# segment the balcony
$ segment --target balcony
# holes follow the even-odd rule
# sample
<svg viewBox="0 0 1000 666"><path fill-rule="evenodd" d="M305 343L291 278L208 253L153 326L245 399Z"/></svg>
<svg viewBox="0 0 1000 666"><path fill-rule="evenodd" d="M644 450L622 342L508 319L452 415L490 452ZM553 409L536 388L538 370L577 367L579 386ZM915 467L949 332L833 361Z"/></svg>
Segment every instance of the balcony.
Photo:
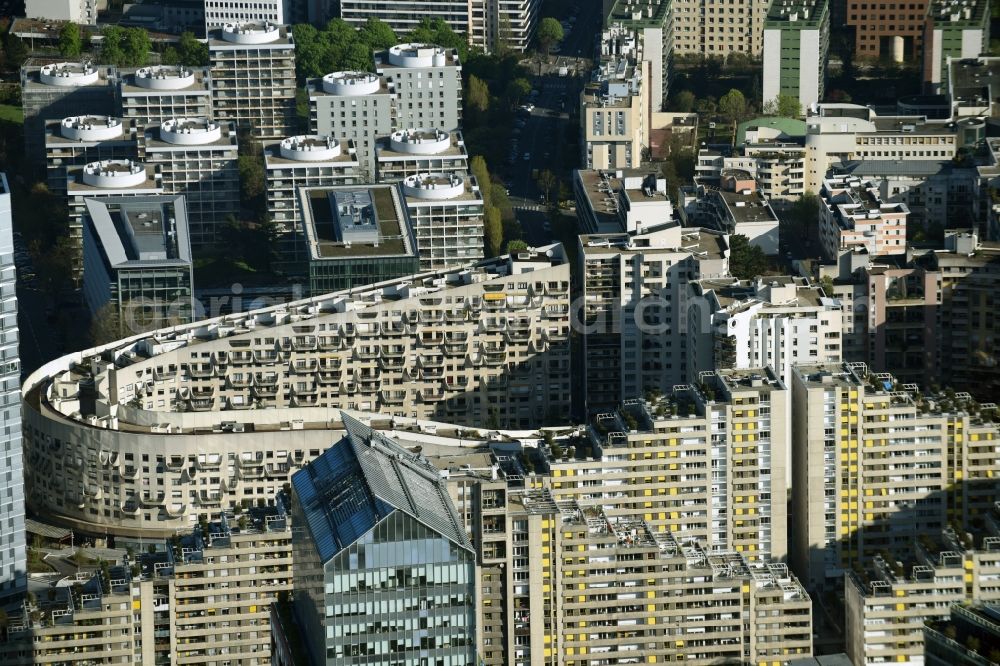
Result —
<svg viewBox="0 0 1000 666"><path fill-rule="evenodd" d="M383 404L390 405L401 405L405 403L406 395L406 391L396 390L398 391L391 391L383 390L379 392L379 398Z"/></svg>

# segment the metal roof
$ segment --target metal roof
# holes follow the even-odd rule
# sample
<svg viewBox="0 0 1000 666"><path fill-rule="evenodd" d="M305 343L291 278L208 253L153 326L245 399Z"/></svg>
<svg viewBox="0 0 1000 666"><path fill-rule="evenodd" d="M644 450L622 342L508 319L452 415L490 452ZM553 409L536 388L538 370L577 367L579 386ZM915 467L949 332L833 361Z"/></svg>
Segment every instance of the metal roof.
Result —
<svg viewBox="0 0 1000 666"><path fill-rule="evenodd" d="M388 438L348 415L342 414L346 435L307 467L293 475L292 482L321 561L325 562L358 539L395 511L402 511L446 538L467 549L472 547L458 517L438 470L421 457L413 455Z"/></svg>

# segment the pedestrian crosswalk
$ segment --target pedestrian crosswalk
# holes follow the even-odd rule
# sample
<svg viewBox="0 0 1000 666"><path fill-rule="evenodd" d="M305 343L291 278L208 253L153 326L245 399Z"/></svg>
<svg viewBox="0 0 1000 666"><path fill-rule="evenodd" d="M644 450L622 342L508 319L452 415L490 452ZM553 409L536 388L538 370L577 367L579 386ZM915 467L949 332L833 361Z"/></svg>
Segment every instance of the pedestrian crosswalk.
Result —
<svg viewBox="0 0 1000 666"><path fill-rule="evenodd" d="M536 211L543 211L547 209L544 206L535 204L516 204L512 207L517 210Z"/></svg>

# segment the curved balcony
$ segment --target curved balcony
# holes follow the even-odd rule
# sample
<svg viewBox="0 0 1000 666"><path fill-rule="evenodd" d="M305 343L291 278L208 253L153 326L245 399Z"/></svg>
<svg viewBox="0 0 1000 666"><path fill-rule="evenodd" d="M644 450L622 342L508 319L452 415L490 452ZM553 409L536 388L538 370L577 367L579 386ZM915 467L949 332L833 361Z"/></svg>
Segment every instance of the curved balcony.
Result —
<svg viewBox="0 0 1000 666"><path fill-rule="evenodd" d="M382 403L388 405L401 405L405 403L406 397L406 390L383 390L379 392L379 398Z"/></svg>

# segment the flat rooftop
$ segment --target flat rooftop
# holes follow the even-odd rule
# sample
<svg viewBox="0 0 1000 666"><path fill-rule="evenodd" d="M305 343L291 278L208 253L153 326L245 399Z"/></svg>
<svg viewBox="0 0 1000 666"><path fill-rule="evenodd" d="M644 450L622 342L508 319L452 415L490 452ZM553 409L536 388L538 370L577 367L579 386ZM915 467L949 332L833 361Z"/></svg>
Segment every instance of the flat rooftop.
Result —
<svg viewBox="0 0 1000 666"><path fill-rule="evenodd" d="M191 258L186 208L184 196L172 196L131 197L92 199L86 201L89 217L100 240L109 263L114 267L123 267L134 263L151 264L190 264Z"/></svg>
<svg viewBox="0 0 1000 666"><path fill-rule="evenodd" d="M355 257L412 256L415 252L409 221L404 211L402 197L397 187L390 185L374 185L370 186L345 186L333 188L302 188L299 195L304 198L303 213L303 223L312 260L345 259ZM356 198L359 206L371 206L362 216L369 216L378 240L374 242L366 239L352 240L350 234L344 235L340 223L345 217L338 212L338 205L345 203L347 197Z"/></svg>
<svg viewBox="0 0 1000 666"><path fill-rule="evenodd" d="M772 0L765 19L765 28L773 26L769 24L779 24L784 28L814 28L819 26L827 7L827 0Z"/></svg>
<svg viewBox="0 0 1000 666"><path fill-rule="evenodd" d="M461 132L452 130L449 134L449 146L440 152L424 154L407 152L399 152L392 149L392 144L389 137L381 137L377 142L375 148L377 159L382 160L433 160L443 158L468 158L468 152ZM419 136L425 137L429 140L433 140L435 136L433 132L417 132Z"/></svg>
<svg viewBox="0 0 1000 666"><path fill-rule="evenodd" d="M320 164L329 164L333 163L345 165L357 164L357 155L349 152L354 146L352 142L348 140L339 141L340 149L340 154L332 159L315 161L289 159L281 156L280 141L269 144L264 147L264 155L265 169L285 167L314 167Z"/></svg>
<svg viewBox="0 0 1000 666"><path fill-rule="evenodd" d="M732 191L721 189L712 189L725 203L735 224L748 223L777 222L777 218L769 203L761 194L759 190L754 189L747 193L740 191Z"/></svg>
<svg viewBox="0 0 1000 666"><path fill-rule="evenodd" d="M135 84L135 68L121 73L120 84L120 90L123 95L147 96L168 96L180 94L191 95L195 94L210 95L211 91L208 80L209 67L186 67L182 69L192 70L194 77L194 82L185 88L175 89L155 89Z"/></svg>
<svg viewBox="0 0 1000 666"><path fill-rule="evenodd" d="M949 80L953 101L963 104L975 106L986 106L996 104L1000 99L1000 58L970 58L951 61Z"/></svg>
<svg viewBox="0 0 1000 666"><path fill-rule="evenodd" d="M615 0L605 22L606 27L619 22L627 26L644 27L650 26L655 27L662 26L666 20L671 2L667 0Z"/></svg>
<svg viewBox="0 0 1000 666"><path fill-rule="evenodd" d="M863 380L848 364L824 363L825 364L798 365L793 367L793 372L802 379L805 386L810 388L823 387L838 387L848 389L856 388L866 385Z"/></svg>
<svg viewBox="0 0 1000 666"><path fill-rule="evenodd" d="M725 242L723 234L706 229L685 228L680 230L680 242L676 248L668 248L652 243L643 243L644 235L633 235L623 232L608 234L594 234L580 235L579 239L587 256L614 255L624 252L642 252L666 249L675 249L680 252L691 252L696 254L702 259L722 259L728 251L728 246Z"/></svg>
<svg viewBox="0 0 1000 666"><path fill-rule="evenodd" d="M954 28L969 28L982 27L987 18L987 12L990 6L989 0L930 0L927 9L927 16L933 19L935 27Z"/></svg>
<svg viewBox="0 0 1000 666"><path fill-rule="evenodd" d="M323 96L338 97L346 97L346 96L328 92L323 87L323 81L321 76L313 79L308 79L305 87L310 99ZM378 77L379 83L379 89L376 91L367 95L357 96L356 98L366 97L380 94L385 95L394 94L394 90L389 87L385 77Z"/></svg>
<svg viewBox="0 0 1000 666"><path fill-rule="evenodd" d="M97 196L106 195L111 192L122 191L139 191L143 190L158 191L162 189L162 185L156 177L156 167L152 165L145 165L146 178L143 182L131 186L115 187L104 187L94 186L84 183L82 179L83 166L75 167L68 169L68 179L67 194L73 196L85 196L89 194ZM114 171L124 170L122 166L111 165L107 170Z"/></svg>
<svg viewBox="0 0 1000 666"><path fill-rule="evenodd" d="M953 135L957 132L954 124L947 121L928 121L922 116L877 116L872 120L878 134L889 134L894 133L924 135Z"/></svg>

